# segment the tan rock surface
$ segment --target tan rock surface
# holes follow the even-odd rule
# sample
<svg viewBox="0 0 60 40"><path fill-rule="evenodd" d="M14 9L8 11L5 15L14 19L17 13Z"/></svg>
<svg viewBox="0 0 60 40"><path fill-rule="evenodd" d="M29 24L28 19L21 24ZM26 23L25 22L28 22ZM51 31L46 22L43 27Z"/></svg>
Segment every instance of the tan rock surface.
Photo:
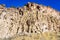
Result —
<svg viewBox="0 0 60 40"><path fill-rule="evenodd" d="M31 38L28 36L34 35L35 38L35 36L34 34L37 34L36 36L37 38L38 34L39 34L40 35L42 34L46 36L45 32L48 32L47 34L50 35L49 32L50 32L58 34L60 31L60 12L57 11L49 7L43 6L44 5L40 5L33 3L28 3L27 5L21 8L6 8L0 5L1 6L0 9L0 38L3 38L0 40L4 39L3 40L6 38L8 38L6 40L9 38L19 35L21 35L21 36L16 39L9 39L12 40L30 40L30 39L34 40L34 39L32 36ZM35 40L40 40L40 39L40 37L37 39ZM27 35L27 37L23 36L22 35ZM48 39L47 39L44 37L45 39L46 40L50 40ZM22 38L26 38L27 39L22 39ZM41 40L45 40L43 39L41 39ZM54 40L58 40L56 39L54 39ZM48 38L48 35L47 37ZM43 37L42 36L42 38L43 38ZM33 34L32 34L32 33L33 33ZM53 40L53 39L52 39L52 40Z"/></svg>

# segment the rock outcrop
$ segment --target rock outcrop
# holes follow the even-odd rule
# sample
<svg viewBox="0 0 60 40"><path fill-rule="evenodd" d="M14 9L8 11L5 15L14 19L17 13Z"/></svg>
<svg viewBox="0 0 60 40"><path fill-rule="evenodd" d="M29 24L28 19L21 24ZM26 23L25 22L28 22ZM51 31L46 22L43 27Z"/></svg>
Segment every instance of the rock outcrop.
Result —
<svg viewBox="0 0 60 40"><path fill-rule="evenodd" d="M0 5L0 38L3 38L1 39L6 38L13 37L17 35L28 35L29 37L32 33L36 34L34 33L38 34L42 34L46 32L52 32L56 33L60 32L60 12L57 11L52 8L41 5L36 4L34 3L30 3L30 1L27 5L21 8L20 7L18 8L14 8L10 7L12 8L7 8L3 6Z"/></svg>

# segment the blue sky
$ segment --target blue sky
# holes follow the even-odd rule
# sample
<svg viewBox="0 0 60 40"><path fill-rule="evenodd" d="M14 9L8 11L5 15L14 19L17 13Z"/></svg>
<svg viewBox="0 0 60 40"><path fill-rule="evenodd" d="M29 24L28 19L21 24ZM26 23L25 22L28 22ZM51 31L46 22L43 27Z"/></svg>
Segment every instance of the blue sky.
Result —
<svg viewBox="0 0 60 40"><path fill-rule="evenodd" d="M26 2L33 2L38 4L42 4L46 6L49 6L59 11L60 11L60 0L0 0L0 4L5 4L7 8L8 7L12 6L19 7L19 6L22 7L26 4L28 3Z"/></svg>

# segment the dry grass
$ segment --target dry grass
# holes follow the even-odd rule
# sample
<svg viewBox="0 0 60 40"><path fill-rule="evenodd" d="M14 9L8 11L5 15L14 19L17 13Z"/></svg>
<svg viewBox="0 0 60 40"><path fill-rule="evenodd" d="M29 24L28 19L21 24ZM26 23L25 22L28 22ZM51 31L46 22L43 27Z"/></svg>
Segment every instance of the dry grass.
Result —
<svg viewBox="0 0 60 40"><path fill-rule="evenodd" d="M55 34L55 33L46 32L41 34L36 34L34 33L30 35L32 36L25 36L27 35L23 36L17 36L14 38L10 40L60 40L60 36Z"/></svg>

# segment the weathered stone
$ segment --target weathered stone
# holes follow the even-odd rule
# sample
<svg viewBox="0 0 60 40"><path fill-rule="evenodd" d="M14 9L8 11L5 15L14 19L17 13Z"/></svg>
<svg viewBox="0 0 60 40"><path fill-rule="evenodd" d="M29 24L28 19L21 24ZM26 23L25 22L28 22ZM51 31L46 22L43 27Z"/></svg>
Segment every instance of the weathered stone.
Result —
<svg viewBox="0 0 60 40"><path fill-rule="evenodd" d="M60 12L57 11L49 7L46 7L47 6L39 5L34 3L28 3L27 5L21 8L5 8L5 7L2 7L0 8L0 38L4 39L4 38L10 38L10 37L13 37L17 35L27 35L27 37L26 38L28 38L27 40L30 40L30 37L28 38L28 36L31 36L31 33L33 36L34 34L38 34L39 33L39 36L40 34L43 34L43 36L44 36L44 34L45 32L51 32L54 33L54 32L57 33L60 32L60 15L59 14ZM44 37L44 39L42 39L43 37L41 37L41 40L49 40ZM40 39L37 36L35 38L36 38L36 40ZM26 40L27 39L21 38L21 40ZM49 37L51 35L47 33ZM32 39L33 40L34 38L33 37L31 37ZM46 37L46 34L45 34ZM19 40L19 38L18 39ZM8 40L6 39L6 40ZM2 9L1 9L2 8ZM32 33L33 33L33 34ZM54 40L55 40L55 39Z"/></svg>

